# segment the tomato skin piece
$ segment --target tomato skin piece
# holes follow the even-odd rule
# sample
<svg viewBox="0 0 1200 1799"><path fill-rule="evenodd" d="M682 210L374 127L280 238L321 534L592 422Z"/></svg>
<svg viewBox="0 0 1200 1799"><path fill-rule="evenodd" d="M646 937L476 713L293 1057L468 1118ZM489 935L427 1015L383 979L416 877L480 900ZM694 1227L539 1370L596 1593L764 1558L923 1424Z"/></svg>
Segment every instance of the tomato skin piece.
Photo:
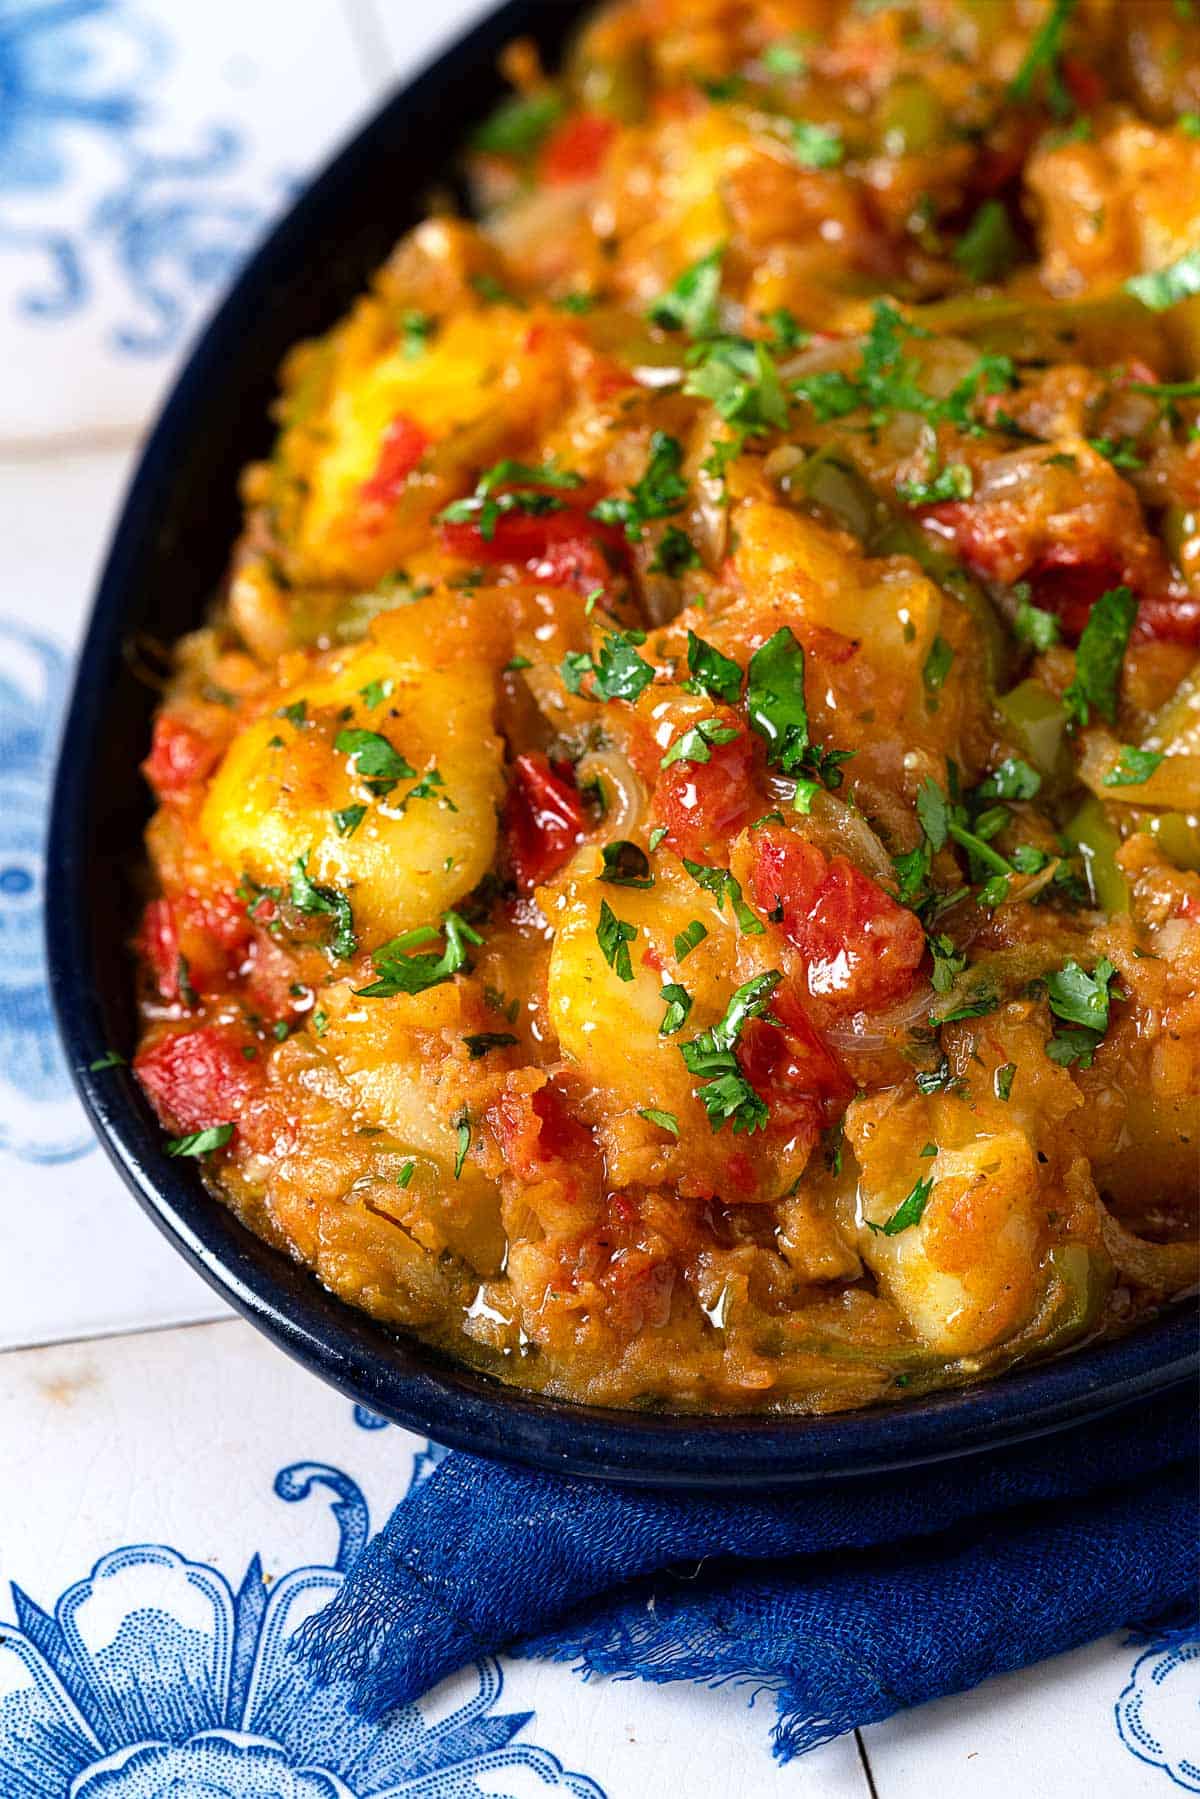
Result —
<svg viewBox="0 0 1200 1799"><path fill-rule="evenodd" d="M616 553L622 544L620 533L589 519L585 508L571 507L538 516L513 512L497 520L493 535L485 539L477 523L468 521L443 523L439 532L445 548L469 561L486 565L510 563L524 566L537 579L551 586L573 586L586 594L609 581L612 569L601 545L608 543Z"/></svg>
<svg viewBox="0 0 1200 1799"><path fill-rule="evenodd" d="M594 179L599 173L619 128L615 121L600 114L580 113L562 123L547 140L539 157L538 170L541 180L552 186L563 186Z"/></svg>
<svg viewBox="0 0 1200 1799"><path fill-rule="evenodd" d="M825 857L823 851L796 834L766 826L757 836L750 894L758 909L767 914L782 910L781 929L806 960L808 993L833 1015L883 1008L910 991L925 950L925 936L919 920L844 856Z"/></svg>
<svg viewBox="0 0 1200 1799"><path fill-rule="evenodd" d="M384 431L375 470L361 486L359 491L361 500L369 506L387 507L396 500L433 440L416 421L401 412L391 420Z"/></svg>
<svg viewBox="0 0 1200 1799"><path fill-rule="evenodd" d="M177 799L196 789L221 758L222 747L179 716L168 712L159 712L154 722L150 754L141 765L143 775L160 801Z"/></svg>
<svg viewBox="0 0 1200 1799"><path fill-rule="evenodd" d="M844 1109L856 1089L846 1070L823 1039L795 996L780 988L773 997L771 1009L779 1024L753 1018L744 1026L737 1053L740 1066L754 1090L770 1108L770 1127L787 1131L819 1129L833 1121Z"/></svg>
<svg viewBox="0 0 1200 1799"><path fill-rule="evenodd" d="M675 761L657 772L651 810L656 822L667 827L664 840L675 853L695 861L710 860L712 850L719 848L726 861L728 843L762 807L755 779L757 755L748 733L733 712L715 705L708 716L719 718L721 725L738 729L738 736L725 743L710 746L709 763Z"/></svg>
<svg viewBox="0 0 1200 1799"><path fill-rule="evenodd" d="M571 1115L560 1089L550 1080L533 1092L512 1081L488 1109L488 1118L507 1168L526 1186L550 1180L558 1183L569 1202L597 1191L601 1166L597 1146L590 1130Z"/></svg>
<svg viewBox="0 0 1200 1799"><path fill-rule="evenodd" d="M1150 596L1140 602L1133 634L1135 642L1153 640L1174 642L1200 648L1200 596L1190 594L1183 596Z"/></svg>
<svg viewBox="0 0 1200 1799"><path fill-rule="evenodd" d="M231 1122L254 1148L266 1148L273 1139L273 1130L257 1101L262 1097L266 1075L260 1060L248 1058L242 1051L253 1046L253 1038L236 1026L212 1025L162 1036L134 1059L133 1070L164 1128L183 1135Z"/></svg>
<svg viewBox="0 0 1200 1799"><path fill-rule="evenodd" d="M585 815L578 789L540 753L526 753L516 757L503 815L503 827L517 883L522 892L528 893L559 872L587 833Z"/></svg>

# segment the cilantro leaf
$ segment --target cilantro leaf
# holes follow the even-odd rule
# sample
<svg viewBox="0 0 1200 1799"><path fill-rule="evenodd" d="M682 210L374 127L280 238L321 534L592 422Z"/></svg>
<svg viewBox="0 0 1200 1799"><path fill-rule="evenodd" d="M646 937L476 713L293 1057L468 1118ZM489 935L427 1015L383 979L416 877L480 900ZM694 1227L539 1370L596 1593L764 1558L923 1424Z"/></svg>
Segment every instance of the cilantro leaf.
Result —
<svg viewBox="0 0 1200 1799"><path fill-rule="evenodd" d="M684 331L694 338L710 337L716 333L719 323L719 302L724 246L717 246L685 269L672 286L651 305L647 315L651 322L667 330Z"/></svg>
<svg viewBox="0 0 1200 1799"><path fill-rule="evenodd" d="M1086 1070L1093 1065L1095 1053L1102 1039L1102 1033L1082 1027L1075 1027L1056 1031L1046 1043L1046 1053L1049 1059L1062 1067L1077 1066Z"/></svg>
<svg viewBox="0 0 1200 1799"><path fill-rule="evenodd" d="M763 341L724 336L705 344L693 356L694 363L683 386L685 394L709 400L723 420L739 425L744 433L756 433L788 425L788 402L771 352Z"/></svg>
<svg viewBox="0 0 1200 1799"><path fill-rule="evenodd" d="M776 969L761 974L735 990L719 1023L679 1047L688 1071L700 1077L703 1084L694 1091L707 1110L711 1129L718 1132L727 1120L732 1120L735 1134L765 1127L769 1110L744 1076L734 1051L747 1020L762 1015L783 975Z"/></svg>
<svg viewBox="0 0 1200 1799"><path fill-rule="evenodd" d="M719 746L733 741L741 734L737 727L723 724L719 718L707 718L686 729L671 745L661 759L660 767L665 768L679 761L705 765L711 761L711 746Z"/></svg>
<svg viewBox="0 0 1200 1799"><path fill-rule="evenodd" d="M878 1234L893 1236L918 1224L923 1216L934 1186L934 1176L918 1179L909 1193L882 1226L866 1220L869 1229Z"/></svg>
<svg viewBox="0 0 1200 1799"><path fill-rule="evenodd" d="M766 740L768 762L791 774L797 770L809 745L809 730L805 691L805 653L789 628L783 625L754 653L749 662L746 707L751 727Z"/></svg>
<svg viewBox="0 0 1200 1799"><path fill-rule="evenodd" d="M622 699L632 701L655 679L655 669L637 654L637 647L645 642L645 632L632 630L606 633L597 660L583 652L568 652L563 661L560 672L569 692L579 694L582 690L582 681L587 674L592 673L595 697L604 700Z"/></svg>
<svg viewBox="0 0 1200 1799"><path fill-rule="evenodd" d="M1003 1102L1009 1102L1012 1090L1013 1083L1017 1070L1017 1065L1012 1061L996 1068L994 1075L994 1090L997 1098Z"/></svg>
<svg viewBox="0 0 1200 1799"><path fill-rule="evenodd" d="M399 780L415 776L417 771L385 737L378 733L362 729L342 729L335 738L334 749L347 756L353 773L377 796L382 797L393 790Z"/></svg>
<svg viewBox="0 0 1200 1799"><path fill-rule="evenodd" d="M1061 969L1050 974L1046 980L1047 993L1052 1012L1067 1023L1082 1026L1102 1034L1107 1030L1109 1022L1110 988L1117 971L1106 956L1097 963L1093 974L1089 975L1077 961L1069 960Z"/></svg>
<svg viewBox="0 0 1200 1799"><path fill-rule="evenodd" d="M934 852L941 851L948 839L951 820L949 802L945 793L931 777L926 777L920 785L916 798L916 809L919 821L931 848Z"/></svg>
<svg viewBox="0 0 1200 1799"><path fill-rule="evenodd" d="M748 935L765 934L765 927L743 899L741 885L730 871L719 867L699 864L684 857L683 867L701 887L712 894L716 900L718 912L722 910L725 897L729 895L732 909L741 930Z"/></svg>
<svg viewBox="0 0 1200 1799"><path fill-rule="evenodd" d="M555 493L545 489L570 490L582 486L582 477L576 472L562 469L553 458L540 465L531 465L506 457L481 475L472 494L448 504L437 516L441 522L475 524L484 542L493 542L499 520L515 512L535 517L563 511L566 503Z"/></svg>
<svg viewBox="0 0 1200 1799"><path fill-rule="evenodd" d="M974 799L981 802L1000 800L1030 800L1039 792L1042 784L1042 777L1029 763L1018 757L1007 757L974 790Z"/></svg>
<svg viewBox="0 0 1200 1799"><path fill-rule="evenodd" d="M640 540L645 522L672 515L682 509L688 498L688 483L682 476L683 449L678 440L657 429L650 439L647 467L640 479L632 486L628 497L610 496L600 500L588 515L598 522L623 526L628 540L635 542Z"/></svg>
<svg viewBox="0 0 1200 1799"><path fill-rule="evenodd" d="M449 980L454 974L469 967L468 944L479 946L483 938L457 913L449 910L444 916L441 934L445 937L445 947L440 955L432 953L410 954L413 949L436 940L440 932L430 927L418 927L402 934L371 952L377 978L365 988L353 990L360 997L389 998L401 993L416 994Z"/></svg>
<svg viewBox="0 0 1200 1799"><path fill-rule="evenodd" d="M954 247L953 256L972 284L977 286L994 282L1008 272L1019 255L1019 244L1006 208L999 200L991 199L984 202L975 213L967 229Z"/></svg>
<svg viewBox="0 0 1200 1799"><path fill-rule="evenodd" d="M367 812L367 806L360 804L355 804L342 809L336 810L332 814L335 829L340 837L351 837L361 824Z"/></svg>
<svg viewBox="0 0 1200 1799"><path fill-rule="evenodd" d="M456 1135L456 1155L453 1172L455 1181L460 1179L471 1140L471 1129L468 1115L465 1110L454 1119Z"/></svg>
<svg viewBox="0 0 1200 1799"><path fill-rule="evenodd" d="M960 462L946 465L924 481L904 480L896 482L896 493L905 504L916 507L970 497L973 491L973 479L970 468Z"/></svg>
<svg viewBox="0 0 1200 1799"><path fill-rule="evenodd" d="M832 127L798 119L792 124L791 142L793 153L803 167L825 171L840 166L845 157L845 145L840 133Z"/></svg>
<svg viewBox="0 0 1200 1799"><path fill-rule="evenodd" d="M1173 262L1160 269L1130 278L1124 284L1124 289L1152 311L1162 311L1200 292L1200 247L1183 254Z"/></svg>
<svg viewBox="0 0 1200 1799"><path fill-rule="evenodd" d="M729 705L736 705L740 697L742 680L742 669L737 662L726 656L689 629L687 637L687 658L692 687L724 700Z"/></svg>
<svg viewBox="0 0 1200 1799"><path fill-rule="evenodd" d="M934 637L922 669L922 680L928 694L936 694L943 686L954 660L954 650L939 634Z"/></svg>
<svg viewBox="0 0 1200 1799"><path fill-rule="evenodd" d="M1010 97L1020 100L1030 100L1037 76L1045 74L1051 108L1058 117L1070 110L1070 98L1059 69L1059 57L1063 35L1078 0L1053 0L1049 13L1033 39L1022 63L1009 88Z"/></svg>
<svg viewBox="0 0 1200 1799"><path fill-rule="evenodd" d="M598 878L603 883L638 889L650 889L654 884L654 877L651 873L648 857L639 845L629 840L614 840L603 847L602 853L603 869Z"/></svg>
<svg viewBox="0 0 1200 1799"><path fill-rule="evenodd" d="M357 949L357 940L350 902L345 895L330 887L314 885L307 873L307 854L296 859L292 866L289 898L292 905L303 915L327 915L334 919L334 929L330 944L331 951L340 959L350 959Z"/></svg>
<svg viewBox="0 0 1200 1799"><path fill-rule="evenodd" d="M1080 725L1087 726L1093 707L1112 724L1116 718L1118 689L1124 656L1138 609L1137 601L1129 588L1123 586L1105 591L1093 604L1077 646L1075 677L1062 696L1068 712Z"/></svg>
<svg viewBox="0 0 1200 1799"><path fill-rule="evenodd" d="M168 1140L165 1145L166 1155L173 1157L200 1157L225 1146L231 1138L234 1130L234 1123L224 1123Z"/></svg>
<svg viewBox="0 0 1200 1799"><path fill-rule="evenodd" d="M602 901L595 935L605 960L623 982L633 981L632 963L628 946L638 935L637 928L616 916L606 901Z"/></svg>
<svg viewBox="0 0 1200 1799"><path fill-rule="evenodd" d="M682 962L708 935L706 927L698 920L692 920L682 931L676 934L674 941L674 951L676 960Z"/></svg>
<svg viewBox="0 0 1200 1799"><path fill-rule="evenodd" d="M1125 745L1121 749L1117 763L1103 776L1103 784L1107 787L1117 787L1141 785L1153 775L1164 759L1164 753Z"/></svg>
<svg viewBox="0 0 1200 1799"><path fill-rule="evenodd" d="M1027 586L1023 595L1018 588L1018 607L1013 623L1013 629L1018 639L1040 653L1050 649L1061 640L1061 628L1057 616L1052 612L1037 607L1029 600Z"/></svg>
<svg viewBox="0 0 1200 1799"><path fill-rule="evenodd" d="M675 580L687 570L701 565L701 557L691 538L677 526L669 525L663 534L647 572L663 574Z"/></svg>
<svg viewBox="0 0 1200 1799"><path fill-rule="evenodd" d="M666 983L661 990L661 997L667 1004L667 1009L659 1029L659 1034L664 1036L675 1034L685 1023L693 1004L692 996L679 983Z"/></svg>
<svg viewBox="0 0 1200 1799"><path fill-rule="evenodd" d="M678 1120L673 1113L655 1108L640 1108L637 1115L661 1129L666 1131L675 1138L679 1138L680 1130Z"/></svg>
<svg viewBox="0 0 1200 1799"><path fill-rule="evenodd" d="M537 148L564 112L564 102L552 89L543 89L531 93L515 94L504 100L476 130L471 139L472 149L489 154L518 157L528 155Z"/></svg>

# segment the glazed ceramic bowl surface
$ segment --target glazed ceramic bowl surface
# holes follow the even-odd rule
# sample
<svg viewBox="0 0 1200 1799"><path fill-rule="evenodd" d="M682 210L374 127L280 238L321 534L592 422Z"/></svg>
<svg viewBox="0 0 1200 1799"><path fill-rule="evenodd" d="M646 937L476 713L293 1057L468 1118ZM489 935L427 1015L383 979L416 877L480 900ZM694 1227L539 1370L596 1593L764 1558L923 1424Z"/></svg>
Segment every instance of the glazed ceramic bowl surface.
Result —
<svg viewBox="0 0 1200 1799"><path fill-rule="evenodd" d="M429 189L453 179L453 146L500 96L496 54L515 34L531 33L551 62L583 8L572 0L511 0L390 101L308 189L245 270L188 361L144 453L116 530L79 663L58 769L49 851L48 937L53 994L73 1076L105 1148L144 1208L185 1257L233 1306L300 1362L363 1405L445 1444L549 1468L638 1483L750 1489L848 1475L953 1456L1062 1427L1185 1378L1197 1366L1195 1308L1180 1306L1133 1333L980 1384L915 1401L827 1417L687 1417L589 1409L506 1389L389 1330L327 1292L308 1271L260 1241L205 1189L195 1165L167 1158L161 1132L128 1068L91 1070L107 1049L130 1053L137 1038L129 935L136 910L149 796L137 769L148 743L155 693L135 671L139 637L169 643L202 620L239 527L238 472L269 448L277 368L291 343L328 327L361 289L397 238L421 216Z"/></svg>

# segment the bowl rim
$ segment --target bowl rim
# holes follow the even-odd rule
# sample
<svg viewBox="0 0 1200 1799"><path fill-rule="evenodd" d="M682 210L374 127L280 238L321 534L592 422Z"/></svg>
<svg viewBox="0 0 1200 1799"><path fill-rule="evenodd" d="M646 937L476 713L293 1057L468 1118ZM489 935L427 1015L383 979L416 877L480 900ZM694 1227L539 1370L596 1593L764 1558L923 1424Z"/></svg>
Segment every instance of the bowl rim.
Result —
<svg viewBox="0 0 1200 1799"><path fill-rule="evenodd" d="M332 157L251 256L187 356L140 456L118 515L78 659L57 762L47 853L48 887L58 898L45 912L50 988L71 1076L101 1143L140 1205L191 1266L239 1313L294 1359L365 1408L448 1446L548 1470L634 1484L710 1490L777 1488L949 1459L1065 1428L1193 1376L1200 1365L1195 1306L1177 1304L1129 1334L1010 1370L972 1387L820 1416L769 1414L694 1415L607 1410L539 1396L500 1384L387 1327L326 1290L309 1270L255 1236L204 1187L197 1170L166 1158L158 1126L127 1067L97 1071L91 1065L107 1051L100 999L105 983L129 979L124 956L100 965L89 934L87 821L93 798L91 756L80 753L102 730L139 556L161 521L172 469L206 386L220 379L226 348L253 329L256 310L273 285L279 263L308 239L308 221L343 183L371 164L387 124L419 100L426 110L452 91L457 71L495 55L506 40L557 11L560 19L586 10L577 0L507 0L392 94Z"/></svg>

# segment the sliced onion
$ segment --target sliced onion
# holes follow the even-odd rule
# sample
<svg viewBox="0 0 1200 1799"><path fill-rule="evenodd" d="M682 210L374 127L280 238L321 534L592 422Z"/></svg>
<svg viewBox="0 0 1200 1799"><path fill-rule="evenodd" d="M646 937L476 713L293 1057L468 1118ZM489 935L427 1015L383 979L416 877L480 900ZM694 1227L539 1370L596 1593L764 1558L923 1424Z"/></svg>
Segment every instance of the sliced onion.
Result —
<svg viewBox="0 0 1200 1799"><path fill-rule="evenodd" d="M1194 1242L1154 1243L1130 1233L1100 1202L1099 1208L1102 1233L1107 1251L1118 1271L1139 1285L1164 1294L1178 1292L1194 1284L1200 1276L1200 1245Z"/></svg>
<svg viewBox="0 0 1200 1799"><path fill-rule="evenodd" d="M815 844L828 856L838 854L846 856L875 880L890 887L895 885L895 873L891 859L881 840L861 812L827 791L819 790L814 794L809 814L792 813L792 820L798 832ZM770 783L774 796L783 803L781 810L790 804L795 784L780 777L773 777Z"/></svg>
<svg viewBox="0 0 1200 1799"><path fill-rule="evenodd" d="M836 1024L824 1027L822 1033L827 1042L846 1058L877 1053L911 1030L914 1026L925 1023L930 1012L935 1009L939 998L928 983L923 983L902 1001L884 1011L857 1014Z"/></svg>
<svg viewBox="0 0 1200 1799"><path fill-rule="evenodd" d="M607 805L605 828L614 837L626 837L641 827L646 812L647 796L642 782L623 752L613 747L587 752L576 765L576 780L581 788L599 782Z"/></svg>

